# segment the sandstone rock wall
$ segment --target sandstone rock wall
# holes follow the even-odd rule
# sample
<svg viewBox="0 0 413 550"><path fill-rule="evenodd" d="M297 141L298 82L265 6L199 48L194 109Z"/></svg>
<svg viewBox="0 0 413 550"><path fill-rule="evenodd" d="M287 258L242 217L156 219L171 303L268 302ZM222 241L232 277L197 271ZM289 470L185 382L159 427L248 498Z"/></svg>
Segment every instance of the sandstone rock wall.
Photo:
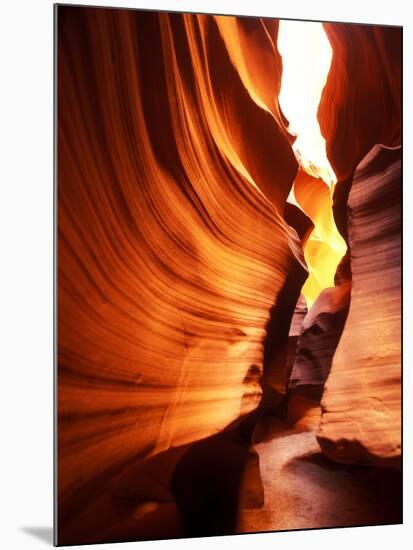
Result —
<svg viewBox="0 0 413 550"><path fill-rule="evenodd" d="M262 21L230 18L62 6L58 8L58 436L58 482L60 518L65 526L113 474L129 462L212 434L258 403L259 394L244 381L252 364L262 370L264 335L269 312L290 273L302 267L300 244L281 214L298 168L277 102L281 65L275 47L276 21L269 32ZM266 59L265 72L260 61Z"/></svg>
<svg viewBox="0 0 413 550"><path fill-rule="evenodd" d="M356 168L348 200L348 233L352 279L350 309L341 339L334 356L331 373L327 381L322 403L323 411L318 440L324 452L333 459L343 462L355 462L398 465L401 449L401 198L401 149L376 145Z"/></svg>
<svg viewBox="0 0 413 550"><path fill-rule="evenodd" d="M333 49L332 65L320 104L318 114L321 130L326 139L327 153L338 179L334 194L334 215L337 227L347 242L348 250L336 277L336 285L351 280L350 309L332 365L322 402L323 412L318 441L327 455L339 461L398 465L400 461L401 377L401 338L400 329L401 307L401 63L402 33L400 28L326 23L325 28Z"/></svg>

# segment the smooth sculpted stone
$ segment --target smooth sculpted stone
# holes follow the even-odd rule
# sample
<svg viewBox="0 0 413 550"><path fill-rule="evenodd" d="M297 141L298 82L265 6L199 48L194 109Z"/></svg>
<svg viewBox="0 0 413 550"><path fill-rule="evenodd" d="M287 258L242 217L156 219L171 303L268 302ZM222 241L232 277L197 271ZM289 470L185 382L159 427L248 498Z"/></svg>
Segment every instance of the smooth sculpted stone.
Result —
<svg viewBox="0 0 413 550"><path fill-rule="evenodd" d="M351 283L347 282L341 285L323 290L303 321L298 339L293 367L289 383L289 389L293 390L300 386L323 386L329 374L333 356L340 338L348 311Z"/></svg>
<svg viewBox="0 0 413 550"><path fill-rule="evenodd" d="M129 465L174 447L207 438L256 406L260 396L255 384L263 370L263 341L274 302L279 325L274 330L274 351L281 359L288 336L288 297L283 289L292 284L298 294L304 274L300 241L282 216L298 167L277 101L282 66L276 46L277 21L268 29L262 21L200 15L60 6L58 10L58 372L58 464L59 544L83 540L89 525L81 519L85 508L92 509L112 478ZM259 368L254 378L249 375L254 364Z"/></svg>
<svg viewBox="0 0 413 550"><path fill-rule="evenodd" d="M381 143L387 146L398 146L401 142L401 73L402 29L397 27L354 24L346 24L324 23L323 26L331 45L333 52L331 67L318 109L318 118L322 135L326 140L327 155L339 182L351 177L355 168L376 143Z"/></svg>
<svg viewBox="0 0 413 550"><path fill-rule="evenodd" d="M401 451L401 209L401 148L390 148L376 144L356 169L348 200L348 239L352 280L350 308L342 336L336 351L322 401L322 417L318 435L318 440L324 453L338 462L371 463L390 466L399 464Z"/></svg>

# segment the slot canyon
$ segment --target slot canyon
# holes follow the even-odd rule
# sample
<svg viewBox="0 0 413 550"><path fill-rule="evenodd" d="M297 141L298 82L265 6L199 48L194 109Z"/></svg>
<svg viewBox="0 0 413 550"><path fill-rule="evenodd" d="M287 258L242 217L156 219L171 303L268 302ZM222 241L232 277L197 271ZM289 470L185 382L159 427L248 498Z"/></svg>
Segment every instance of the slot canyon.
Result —
<svg viewBox="0 0 413 550"><path fill-rule="evenodd" d="M317 528L401 523L402 515L401 405L401 63L402 33L399 27L340 23L316 23L263 18L65 6L57 7L57 486L58 543L66 545Z"/></svg>

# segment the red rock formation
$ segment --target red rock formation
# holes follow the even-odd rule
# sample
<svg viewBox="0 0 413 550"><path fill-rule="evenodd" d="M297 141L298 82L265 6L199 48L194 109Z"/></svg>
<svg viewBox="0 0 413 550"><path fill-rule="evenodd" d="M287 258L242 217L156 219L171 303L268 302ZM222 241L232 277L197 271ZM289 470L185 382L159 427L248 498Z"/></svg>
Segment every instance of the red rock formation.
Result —
<svg viewBox="0 0 413 550"><path fill-rule="evenodd" d="M329 374L334 353L342 333L347 314L350 296L351 284L348 282L339 286L324 289L302 322L298 339L294 362L289 383L290 390L301 386L323 386Z"/></svg>
<svg viewBox="0 0 413 550"><path fill-rule="evenodd" d="M355 462L394 465L399 463L401 448L401 324L401 171L400 148L392 148L376 145L356 168L348 200L348 235L352 281L350 309L342 336L334 357L331 371L322 400L323 413L318 440L325 454L339 462Z"/></svg>
<svg viewBox="0 0 413 550"><path fill-rule="evenodd" d="M319 106L318 117L322 134L326 138L327 154L339 182L352 175L356 166L375 144L380 143L390 146L400 145L401 135L401 59L402 37L401 28L370 25L325 23L324 27L333 49L333 57L329 75Z"/></svg>
<svg viewBox="0 0 413 550"><path fill-rule="evenodd" d="M173 497L180 502L182 519L196 500L187 496L186 473L204 488L198 467L223 458L211 479L214 497L220 492L222 478L228 483L228 499L247 473L241 505L263 503L256 456L249 449L256 419L287 386L298 329L289 327L306 273L300 242L322 233L331 245L331 195L324 182L301 174L296 181L296 200L304 214L286 204L298 167L278 100L282 64L276 47L278 22L274 20L62 6L58 8L58 496L59 544L152 538L158 524L157 536L183 535ZM393 460L397 455L398 370L397 327L397 175L396 150L374 150L351 180L356 164L376 142L397 144L399 70L391 64L398 56L398 34L394 30L325 25L334 49L333 67L318 111L330 159L338 176L336 208L348 246L353 282L350 316L329 378L319 441L326 454L338 460ZM343 286L325 292L301 331L302 347L312 347L315 371L299 375L319 381L325 374L338 336L326 324L323 339L304 343L307 328L320 326L321 314L343 311ZM346 203L349 191L352 211L347 233ZM357 55L368 61L368 71L357 63ZM366 325L366 318L377 324L377 332ZM379 307L372 293L384 294ZM234 463L234 480L226 476ZM152 477L144 488L141 484L146 475ZM263 392L262 407L254 410ZM373 116L383 113L380 124Z"/></svg>
<svg viewBox="0 0 413 550"><path fill-rule="evenodd" d="M304 236L303 241L304 258L308 267L309 275L301 291L306 299L308 307L312 306L322 290L333 286L336 269L346 250L346 244L338 231L333 217L331 192L329 187L322 179L312 177L302 170L299 170L293 186L294 199L299 207L313 222L314 228Z"/></svg>
<svg viewBox="0 0 413 550"><path fill-rule="evenodd" d="M352 279L350 312L333 363L322 404L324 409L319 437L323 451L334 460L349 462L373 462L381 464L395 464L400 456L400 238L400 151L385 148L401 145L401 28L325 23L324 27L333 48L332 65L320 104L318 114L321 130L326 139L327 153L338 179L334 195L334 215L337 226L349 246L347 270L339 279Z"/></svg>
<svg viewBox="0 0 413 550"><path fill-rule="evenodd" d="M60 543L84 531L78 515L106 485L109 479L127 464L170 447L210 435L256 405L259 397L242 399L252 391L243 382L251 365L262 366L262 343L269 312L290 273L301 272L299 242L281 216L297 167L278 108L280 62L267 29L259 19L254 20L105 9L58 7L58 476ZM265 72L258 60L266 58Z"/></svg>

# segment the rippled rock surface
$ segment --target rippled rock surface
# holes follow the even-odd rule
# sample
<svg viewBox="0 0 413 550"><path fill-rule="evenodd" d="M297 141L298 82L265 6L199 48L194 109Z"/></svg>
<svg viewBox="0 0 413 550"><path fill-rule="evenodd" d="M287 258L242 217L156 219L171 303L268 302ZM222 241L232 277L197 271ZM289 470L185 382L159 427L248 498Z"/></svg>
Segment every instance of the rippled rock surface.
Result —
<svg viewBox="0 0 413 550"><path fill-rule="evenodd" d="M342 333L348 310L350 296L351 284L348 282L339 286L328 288L322 291L311 309L305 317L300 328L294 362L289 384L291 390L301 386L318 386L322 388L329 374L333 357L338 343Z"/></svg>
<svg viewBox="0 0 413 550"><path fill-rule="evenodd" d="M401 66L402 34L400 28L358 24L342 25L331 23L323 23L333 50L332 64L319 106L318 115L321 131L326 140L328 156L339 182L351 176L356 166L375 144L381 143L390 146L399 146L401 141Z"/></svg>
<svg viewBox="0 0 413 550"><path fill-rule="evenodd" d="M58 469L60 524L70 532L80 509L124 466L146 456L209 436L258 404L261 389L247 375L252 364L262 371L264 330L274 304L290 273L301 271L297 292L301 286L304 272L300 241L281 215L298 168L277 102L281 68L276 46L277 22L245 19L118 10L81 9L65 6L58 9L58 202L58 387ZM288 321L280 328L288 339Z"/></svg>
<svg viewBox="0 0 413 550"><path fill-rule="evenodd" d="M275 449L289 459L316 446L320 396L299 403L297 416L315 400L310 447L297 436L301 428L286 426L290 390L319 387L321 393L327 377L318 440L326 456L340 462L395 465L400 454L400 30L356 25L324 24L334 56L318 112L329 161L339 179L333 196L328 183L299 169L292 147L294 141L279 105L282 63L277 47L278 20L58 6L57 180L58 180L58 355L57 479L59 544L179 537L245 531L239 520L246 509L283 508L283 492L275 494L268 460ZM270 446L263 463L256 447L271 423L280 441L291 427L298 431L287 445ZM277 522L264 516L254 527L261 530L296 526L302 519L294 506ZM332 468L325 456L315 457L322 470Z"/></svg>
<svg viewBox="0 0 413 550"><path fill-rule="evenodd" d="M385 465L399 465L401 448L401 262L401 148L392 148L376 145L356 168L348 200L348 236L352 277L351 298L349 311L344 330L334 357L331 372L327 381L322 403L323 412L318 440L326 456L342 462L374 463Z"/></svg>

